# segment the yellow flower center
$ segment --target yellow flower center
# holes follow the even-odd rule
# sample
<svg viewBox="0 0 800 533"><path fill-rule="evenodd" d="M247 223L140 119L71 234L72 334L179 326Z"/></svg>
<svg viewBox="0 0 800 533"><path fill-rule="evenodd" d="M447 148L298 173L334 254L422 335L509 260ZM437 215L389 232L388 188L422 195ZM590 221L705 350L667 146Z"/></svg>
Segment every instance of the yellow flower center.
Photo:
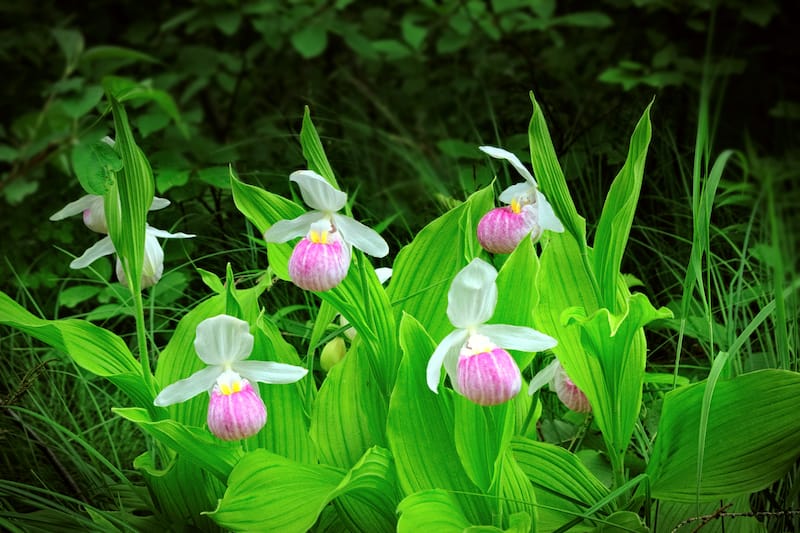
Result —
<svg viewBox="0 0 800 533"><path fill-rule="evenodd" d="M511 204L512 213L517 214L521 213L522 205L518 198L513 198Z"/></svg>
<svg viewBox="0 0 800 533"><path fill-rule="evenodd" d="M220 384L220 392L224 395L230 395L234 393L237 393L241 391L242 387L241 381L238 380L231 383L224 383Z"/></svg>
<svg viewBox="0 0 800 533"><path fill-rule="evenodd" d="M324 230L320 231L313 229L309 233L309 237L312 242L318 244L327 244L328 236L329 232Z"/></svg>

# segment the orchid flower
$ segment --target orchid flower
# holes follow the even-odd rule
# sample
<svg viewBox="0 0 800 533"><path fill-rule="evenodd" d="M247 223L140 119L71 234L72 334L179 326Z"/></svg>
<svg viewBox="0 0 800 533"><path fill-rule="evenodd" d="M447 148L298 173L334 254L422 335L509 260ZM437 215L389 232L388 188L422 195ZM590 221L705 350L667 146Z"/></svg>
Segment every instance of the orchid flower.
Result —
<svg viewBox="0 0 800 533"><path fill-rule="evenodd" d="M82 213L84 224L91 230L98 233L108 234L108 230L104 208L104 201L102 196L90 194L83 196L77 200L68 204L50 217L50 221L58 221ZM164 198L154 197L151 205L149 209L151 211L163 209L169 205L170 201Z"/></svg>
<svg viewBox="0 0 800 533"><path fill-rule="evenodd" d="M499 201L510 205L491 210L480 220L477 229L478 238L483 248L492 253L511 253L528 233L535 243L545 229L557 232L564 232L564 227L556 216L552 207L544 196L538 189L537 183L533 176L514 154L503 149L489 146L480 146L480 150L492 157L507 160L525 178L525 182L512 185L502 192L499 197Z"/></svg>
<svg viewBox="0 0 800 533"><path fill-rule="evenodd" d="M443 364L455 390L479 405L494 405L505 402L517 394L521 387L521 374L515 362L506 349L512 349L530 352L553 348L557 342L554 338L527 327L486 323L494 313L498 296L496 283L497 271L485 261L475 258L456 275L449 289L447 313L449 320L457 329L449 334L438 344L427 365L427 385L436 393Z"/></svg>
<svg viewBox="0 0 800 533"><path fill-rule="evenodd" d="M264 237L267 242L283 243L297 237L303 237L293 250L288 267L292 281L298 286L306 290L325 291L337 286L346 276L350 265L353 246L374 257L383 257L388 254L388 245L377 232L353 219L336 213L344 207L347 197L345 193L336 189L321 176L310 170L301 170L290 174L290 180L298 183L303 199L313 210L291 220L280 220L266 231Z"/></svg>
<svg viewBox="0 0 800 533"><path fill-rule="evenodd" d="M145 232L144 253L144 259L142 273L142 288L146 288L156 284L160 279L163 273L164 253L156 238L191 238L195 235L182 233L170 233L166 231L154 228L148 225ZM106 236L85 251L82 256L78 257L69 264L70 268L77 269L85 268L99 258L114 253L115 249L110 237ZM117 258L116 269L117 277L123 285L128 286L121 263Z"/></svg>
<svg viewBox="0 0 800 533"><path fill-rule="evenodd" d="M253 436L265 425L267 416L266 407L251 383L283 384L296 382L307 374L307 369L292 365L268 361L246 361L253 349L254 337L249 331L249 324L237 318L223 314L204 320L197 326L194 347L199 358L209 366L185 378L165 387L154 400L155 406L165 406L186 401L205 391L210 395L207 420L210 431L222 440L237 440Z"/></svg>
<svg viewBox="0 0 800 533"><path fill-rule="evenodd" d="M551 391L555 391L560 401L571 410L581 413L587 413L592 411L591 406L586 396L574 383L569 377L557 358L548 365L533 377L529 386L529 394L533 394L547 383Z"/></svg>

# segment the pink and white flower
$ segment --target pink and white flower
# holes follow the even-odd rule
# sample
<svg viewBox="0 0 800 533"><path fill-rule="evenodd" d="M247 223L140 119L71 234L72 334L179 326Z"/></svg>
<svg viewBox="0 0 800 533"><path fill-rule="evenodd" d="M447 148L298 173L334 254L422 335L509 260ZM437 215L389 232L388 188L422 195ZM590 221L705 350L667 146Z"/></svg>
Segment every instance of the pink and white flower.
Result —
<svg viewBox="0 0 800 533"><path fill-rule="evenodd" d="M253 349L254 337L249 331L249 323L225 314L203 320L197 327L194 344L198 357L209 366L185 378L165 387L154 400L155 406L166 406L188 400L203 392L208 392L210 397L207 420L210 431L222 440L237 440L255 435L265 425L267 417L266 408L253 383L283 384L296 382L307 374L307 369L291 365L268 361L246 361Z"/></svg>
<svg viewBox="0 0 800 533"><path fill-rule="evenodd" d="M377 232L353 219L337 213L346 205L347 196L344 192L337 190L320 175L310 170L301 170L290 174L290 180L298 183L303 199L313 210L294 219L278 221L266 231L264 237L267 242L283 243L298 237L303 237L293 250L288 267L291 280L301 288L314 291L326 291L338 285L346 276L350 265L353 246L374 257L384 257L389 251L387 243Z"/></svg>
<svg viewBox="0 0 800 533"><path fill-rule="evenodd" d="M94 195L90 194L82 197L75 201L68 204L50 217L50 221L58 221L82 213L84 224L92 231L103 234L108 234L108 229L105 214L103 197L99 195ZM164 198L154 197L150 208L148 209L151 211L163 209L169 205L170 201Z"/></svg>
<svg viewBox="0 0 800 533"><path fill-rule="evenodd" d="M586 396L574 383L569 377L557 358L548 365L533 377L529 386L529 394L533 394L547 383L551 391L555 391L559 399L565 406L574 411L581 413L589 413L592 409L590 404Z"/></svg>
<svg viewBox="0 0 800 533"><path fill-rule="evenodd" d="M495 405L507 401L519 392L521 385L520 371L507 349L531 352L544 350L554 347L558 341L549 336L528 327L485 323L493 316L497 303L498 293L496 284L497 270L477 257L456 275L449 290L447 314L450 321L457 329L449 334L438 344L427 365L427 384L433 392L437 393L443 364L455 390L475 403L482 405Z"/></svg>
<svg viewBox="0 0 800 533"><path fill-rule="evenodd" d="M142 272L141 288L146 288L155 285L160 279L163 273L164 252L156 238L191 238L195 235L178 232L173 234L147 225L145 233L144 252L144 258ZM74 269L85 268L101 257L115 253L115 249L110 237L106 236L85 251L82 255L71 262L69 266ZM120 261L116 261L116 271L118 279L123 285L128 286Z"/></svg>
<svg viewBox="0 0 800 533"><path fill-rule="evenodd" d="M565 229L556 216L552 207L544 196L538 189L538 185L533 176L514 154L500 148L482 145L479 149L492 157L508 161L525 178L525 182L512 185L500 194L499 201L509 205L491 210L480 220L477 229L478 238L483 248L492 253L511 253L528 233L534 242L540 238L545 229L561 233Z"/></svg>

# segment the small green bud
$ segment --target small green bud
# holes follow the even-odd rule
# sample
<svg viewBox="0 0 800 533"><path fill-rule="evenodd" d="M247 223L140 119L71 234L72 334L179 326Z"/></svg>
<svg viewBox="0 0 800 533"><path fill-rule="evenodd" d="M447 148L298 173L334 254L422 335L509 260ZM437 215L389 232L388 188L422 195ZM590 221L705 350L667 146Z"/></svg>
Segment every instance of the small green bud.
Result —
<svg viewBox="0 0 800 533"><path fill-rule="evenodd" d="M325 345L320 356L320 362L322 369L328 372L331 368L342 360L346 353L346 348L344 340L340 337L336 337Z"/></svg>

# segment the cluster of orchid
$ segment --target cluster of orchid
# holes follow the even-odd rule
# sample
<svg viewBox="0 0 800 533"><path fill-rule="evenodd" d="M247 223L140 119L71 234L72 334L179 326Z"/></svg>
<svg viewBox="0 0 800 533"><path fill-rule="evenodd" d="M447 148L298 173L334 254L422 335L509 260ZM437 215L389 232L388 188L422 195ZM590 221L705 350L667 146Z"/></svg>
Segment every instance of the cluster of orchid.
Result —
<svg viewBox="0 0 800 533"><path fill-rule="evenodd" d="M456 329L443 339L430 357L427 369L427 383L431 391L438 393L443 365L454 390L479 405L495 405L508 401L520 392L522 381L520 369L508 350L536 352L553 348L557 342L554 338L528 327L487 323L494 313L498 298L495 267L476 257L454 277L448 293L447 317ZM232 316L219 315L202 321L197 327L194 345L197 356L208 366L190 376L165 387L155 399L155 406L165 406L186 401L205 391L209 394L207 423L210 431L223 440L237 440L256 435L266 423L266 408L254 383L283 384L295 382L307 375L307 369L275 362L246 360L253 351L254 339L248 323ZM312 210L294 219L277 221L263 236L267 242L281 243L302 237L293 249L288 266L290 278L300 288L313 291L327 291L339 285L348 274L354 247L373 257L385 257L389 250L387 243L376 231L339 212L346 204L347 194L333 187L325 178L309 169L291 173L289 180L298 184L304 201ZM506 160L525 178L525 182L508 187L498 198L508 206L491 209L479 222L476 235L484 249L491 253L511 253L526 236L536 242L545 230L563 232L563 227L531 174L514 154L500 148L481 146L481 150L492 157ZM569 379L556 359L532 380L528 391L532 394L547 382L569 408L581 412L590 411L586 397ZM147 226L146 232L142 287L153 286L163 273L163 252L155 238L188 238L194 235L167 232ZM51 216L51 221L82 213L87 228L99 233L108 234L102 196L87 195ZM98 258L115 252L111 238L107 235L69 265L73 268L84 268ZM150 210L162 209L170 203L164 199L155 197ZM381 284L391 276L391 269L379 269ZM118 259L117 275L121 283L127 284Z"/></svg>

